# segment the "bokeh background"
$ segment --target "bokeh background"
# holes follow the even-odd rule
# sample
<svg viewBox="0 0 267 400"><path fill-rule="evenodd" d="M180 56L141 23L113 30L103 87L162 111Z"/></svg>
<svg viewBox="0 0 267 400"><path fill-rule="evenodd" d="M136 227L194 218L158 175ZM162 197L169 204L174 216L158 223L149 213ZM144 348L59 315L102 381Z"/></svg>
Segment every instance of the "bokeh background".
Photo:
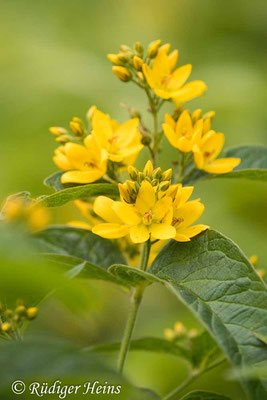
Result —
<svg viewBox="0 0 267 400"><path fill-rule="evenodd" d="M0 105L1 135L0 158L1 202L9 194L27 189L35 196L50 193L42 184L43 179L56 170L51 158L56 144L47 129L51 125L66 126L73 116L83 117L92 104L122 121L129 117L120 106L122 102L142 110L146 108L145 95L135 87L118 81L112 73L106 54L117 52L120 44L132 44L137 40L147 45L150 41L160 38L180 51L179 64L193 63L192 79L202 79L208 84L208 90L203 98L194 100L186 105L191 109L216 110L213 128L226 134L226 147L242 144L267 144L266 131L267 78L266 27L267 2L262 0L247 1L239 0L134 0L49 0L43 1L23 0L1 0L0 29L1 38L0 69ZM230 237L249 255L257 253L262 267L266 266L267 196L266 184L246 181L215 180L196 184L195 197L201 197L206 207L202 221ZM82 345L118 340L124 325L128 306L127 296L111 285L91 283L83 287L87 294L87 300L78 312L65 304L51 300L42 306L40 317L30 328L35 334L46 331L72 340ZM190 328L198 326L197 320L171 295L156 286L148 290L141 312L135 336L162 335L163 329L180 319ZM136 385L154 388L159 393L165 392L183 380L186 374L183 364L168 358L151 354L136 353L129 356L126 372ZM223 367L219 372L209 373L190 387L221 391L237 400L241 398L238 384L226 381ZM72 205L53 211L54 222L65 222L77 216ZM169 160L176 158L168 143L164 143L163 165L167 167ZM138 163L143 166L146 156L144 152Z"/></svg>

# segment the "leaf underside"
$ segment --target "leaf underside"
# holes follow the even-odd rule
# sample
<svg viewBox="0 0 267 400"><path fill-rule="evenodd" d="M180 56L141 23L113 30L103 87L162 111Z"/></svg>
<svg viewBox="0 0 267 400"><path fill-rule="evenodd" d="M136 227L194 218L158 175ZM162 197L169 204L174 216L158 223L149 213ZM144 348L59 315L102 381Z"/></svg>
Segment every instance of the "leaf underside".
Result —
<svg viewBox="0 0 267 400"><path fill-rule="evenodd" d="M187 394L183 397L182 396L181 400L232 400L227 396L211 392L201 391L194 391Z"/></svg>
<svg viewBox="0 0 267 400"><path fill-rule="evenodd" d="M233 242L216 231L209 230L200 234L187 243L182 243L171 241L162 249L150 268L150 272L165 280L168 288L176 294L196 315L204 324L231 361L234 366L240 368L251 366L267 359L267 346L254 334L267 335L267 293L265 285L243 253ZM244 381L245 385L253 400L261 400L267 395L266 382L260 379Z"/></svg>

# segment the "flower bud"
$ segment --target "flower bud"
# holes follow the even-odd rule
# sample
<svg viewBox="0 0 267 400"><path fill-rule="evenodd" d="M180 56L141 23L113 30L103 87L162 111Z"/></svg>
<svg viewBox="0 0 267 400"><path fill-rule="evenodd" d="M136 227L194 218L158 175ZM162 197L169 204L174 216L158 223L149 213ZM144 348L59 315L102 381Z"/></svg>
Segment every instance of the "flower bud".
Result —
<svg viewBox="0 0 267 400"><path fill-rule="evenodd" d="M175 334L173 330L169 328L168 328L164 330L164 337L165 335L166 339L171 340L173 340L175 336Z"/></svg>
<svg viewBox="0 0 267 400"><path fill-rule="evenodd" d="M121 63L117 54L108 54L107 57L111 63L118 66L119 65L121 65Z"/></svg>
<svg viewBox="0 0 267 400"><path fill-rule="evenodd" d="M161 44L161 40L157 40L155 41L154 41L149 44L147 53L148 57L152 59L155 58L158 52L158 50Z"/></svg>
<svg viewBox="0 0 267 400"><path fill-rule="evenodd" d="M139 42L136 42L134 48L137 54L142 57L143 55L144 49L143 45Z"/></svg>
<svg viewBox="0 0 267 400"><path fill-rule="evenodd" d="M172 169L169 169L165 171L162 173L162 180L165 181L171 180L172 174Z"/></svg>
<svg viewBox="0 0 267 400"><path fill-rule="evenodd" d="M139 57L138 56L134 56L133 59L133 64L134 68L138 71L142 71L142 66L144 62L144 60L143 60Z"/></svg>
<svg viewBox="0 0 267 400"><path fill-rule="evenodd" d="M210 111L208 112L203 115L203 119L206 120L204 119L210 118L210 119L214 118L215 114L215 111Z"/></svg>
<svg viewBox="0 0 267 400"><path fill-rule="evenodd" d="M152 186L155 187L159 184L159 183L158 179L153 179L151 183Z"/></svg>
<svg viewBox="0 0 267 400"><path fill-rule="evenodd" d="M142 184L140 183L144 180L145 176L144 173L140 172L138 172L138 183L139 183Z"/></svg>
<svg viewBox="0 0 267 400"><path fill-rule="evenodd" d="M159 185L159 186L158 190L160 191L164 191L163 192L167 190L170 186L170 181L162 181Z"/></svg>
<svg viewBox="0 0 267 400"><path fill-rule="evenodd" d="M250 257L250 261L254 267L256 267L258 263L258 256L257 255L253 255Z"/></svg>
<svg viewBox="0 0 267 400"><path fill-rule="evenodd" d="M9 322L5 322L1 324L1 331L7 333L9 333L12 329L12 327L10 323Z"/></svg>
<svg viewBox="0 0 267 400"><path fill-rule="evenodd" d="M63 144L64 144L72 140L73 139L69 136L67 135L64 135L57 137L56 140L58 143Z"/></svg>
<svg viewBox="0 0 267 400"><path fill-rule="evenodd" d="M122 81L125 82L127 82L132 79L132 75L130 71L124 67L120 66L114 66L113 65L112 70L117 77Z"/></svg>
<svg viewBox="0 0 267 400"><path fill-rule="evenodd" d="M87 120L90 121L92 118L94 113L97 108L95 105L92 105L89 109L86 115Z"/></svg>
<svg viewBox="0 0 267 400"><path fill-rule="evenodd" d="M142 140L141 138L141 143L146 146L150 145L151 141L151 137L147 135L143 135Z"/></svg>
<svg viewBox="0 0 267 400"><path fill-rule="evenodd" d="M66 134L68 133L66 129L62 127L50 127L49 129L50 133L51 133L56 136L60 136L61 135Z"/></svg>
<svg viewBox="0 0 267 400"><path fill-rule="evenodd" d="M130 204L131 202L131 198L128 191L124 185L125 184L120 184L118 185L121 198L125 201L125 202Z"/></svg>
<svg viewBox="0 0 267 400"><path fill-rule="evenodd" d="M82 121L79 118L75 117L74 117L70 123L70 127L73 133L77 136L82 136L84 134L84 130L82 125Z"/></svg>
<svg viewBox="0 0 267 400"><path fill-rule="evenodd" d="M22 305L20 305L16 307L15 312L19 315L25 315L26 311L26 307Z"/></svg>
<svg viewBox="0 0 267 400"><path fill-rule="evenodd" d="M162 175L161 168L159 167L153 171L152 176L153 179L158 179L159 181L162 177Z"/></svg>
<svg viewBox="0 0 267 400"><path fill-rule="evenodd" d="M123 52L130 52L131 54L132 51L130 47L126 45L120 45L120 51Z"/></svg>
<svg viewBox="0 0 267 400"><path fill-rule="evenodd" d="M145 176L150 177L151 177L151 176L153 172L153 165L151 161L149 160L148 160L144 168L143 172Z"/></svg>
<svg viewBox="0 0 267 400"><path fill-rule="evenodd" d="M127 179L125 183L126 187L126 188L128 192L130 195L131 196L136 193L136 189L135 184L133 181L128 180Z"/></svg>
<svg viewBox="0 0 267 400"><path fill-rule="evenodd" d="M137 74L138 77L141 82L144 81L144 74L142 72L138 71Z"/></svg>
<svg viewBox="0 0 267 400"><path fill-rule="evenodd" d="M120 65L123 64L127 63L130 59L131 58L128 53L119 53L118 55L118 59L120 63Z"/></svg>
<svg viewBox="0 0 267 400"><path fill-rule="evenodd" d="M174 326L174 329L176 336L181 336L185 334L186 333L186 329L184 325L182 325L184 324L180 322L176 322Z"/></svg>
<svg viewBox="0 0 267 400"><path fill-rule="evenodd" d="M38 314L38 309L35 307L30 307L32 308L28 308L26 311L27 318L30 320L32 320L36 318Z"/></svg>
<svg viewBox="0 0 267 400"><path fill-rule="evenodd" d="M129 166L128 169L128 173L130 177L133 181L136 181L138 176L138 170L133 166Z"/></svg>

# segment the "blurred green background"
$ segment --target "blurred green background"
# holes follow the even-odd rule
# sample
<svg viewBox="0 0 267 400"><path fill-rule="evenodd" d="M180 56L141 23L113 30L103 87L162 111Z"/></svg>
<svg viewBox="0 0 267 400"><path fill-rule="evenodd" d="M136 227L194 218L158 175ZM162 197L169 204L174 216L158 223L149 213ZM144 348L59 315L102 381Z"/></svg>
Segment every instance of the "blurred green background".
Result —
<svg viewBox="0 0 267 400"><path fill-rule="evenodd" d="M142 110L146 108L145 95L130 84L123 84L113 75L106 54L117 52L120 44L132 44L138 40L146 45L152 40L160 38L180 51L179 64L193 63L192 79L203 79L209 86L205 96L187 104L189 109L216 110L213 128L226 134L226 147L242 144L266 144L267 56L265 49L267 34L266 22L267 2L262 0L247 1L189 0L89 0L54 0L38 1L2 0L0 19L1 46L0 63L0 97L1 135L0 158L1 202L10 193L28 189L35 196L50 193L42 184L43 179L56 170L51 159L55 145L54 138L47 131L51 125L66 126L73 116L83 117L92 104L122 121L129 117L119 104L123 102ZM258 253L261 267L266 266L267 195L266 184L246 181L219 180L197 184L194 196L201 197L206 207L202 221L230 237L249 255ZM31 329L37 332L51 331L85 345L119 338L127 313L128 299L113 286L90 283L86 288L90 294L90 308L87 303L78 315L61 304L50 301L43 307L40 318ZM136 335L162 335L162 330L180 318L190 327L198 326L196 320L170 295L161 288L149 288L139 319ZM156 389L159 393L165 392L185 377L185 370L182 365L171 359L150 354L130 354L126 371L136 384ZM224 374L211 373L191 386L218 390L239 400L240 396L238 385L224 381ZM54 211L55 221L67 221L76 215L71 205ZM165 142L165 165L176 156L169 144ZM140 164L144 164L146 153L140 157Z"/></svg>

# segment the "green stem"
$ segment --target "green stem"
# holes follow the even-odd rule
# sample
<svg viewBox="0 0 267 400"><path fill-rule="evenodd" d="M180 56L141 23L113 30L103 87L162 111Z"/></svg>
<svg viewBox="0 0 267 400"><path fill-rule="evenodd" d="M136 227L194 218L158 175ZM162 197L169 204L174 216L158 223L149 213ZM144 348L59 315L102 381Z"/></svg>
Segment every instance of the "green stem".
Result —
<svg viewBox="0 0 267 400"><path fill-rule="evenodd" d="M133 292L130 312L127 324L125 330L120 349L118 363L118 368L120 373L122 374L125 363L129 348L130 342L134 328L138 312L142 299L145 287L141 286L137 286ZM150 239L144 243L142 249L140 257L140 263L139 267L143 270L146 270L148 262L150 251L151 243L150 245Z"/></svg>
<svg viewBox="0 0 267 400"><path fill-rule="evenodd" d="M226 359L225 358L216 362L205 369L201 371L196 372L189 375L187 379L180 385L167 395L162 399L164 400L174 400L179 393L181 392L193 382L202 375L207 372L223 363Z"/></svg>

